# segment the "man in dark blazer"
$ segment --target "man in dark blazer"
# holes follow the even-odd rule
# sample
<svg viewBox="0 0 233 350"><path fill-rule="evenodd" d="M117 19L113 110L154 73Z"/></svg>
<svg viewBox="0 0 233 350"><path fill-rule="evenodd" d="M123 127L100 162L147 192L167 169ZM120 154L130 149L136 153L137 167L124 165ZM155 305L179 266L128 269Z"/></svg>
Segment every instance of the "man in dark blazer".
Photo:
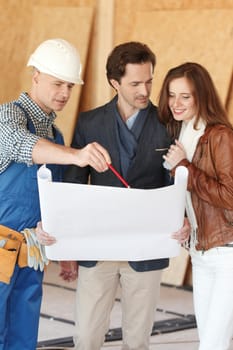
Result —
<svg viewBox="0 0 233 350"><path fill-rule="evenodd" d="M106 68L107 72L107 79L116 92L116 96L109 103L90 111L80 113L71 147L81 148L92 142L97 142L107 149L111 157L112 164L121 174L132 188L145 189L151 189L169 185L169 175L163 165L163 156L171 144L165 127L159 122L157 109L149 99L151 91L155 61L155 55L146 45L138 42L128 42L115 47L108 57ZM79 268L76 303L77 310L76 319L75 350L100 350L109 327L110 314L115 298L118 286L121 286L123 349L134 350L148 350L150 338L156 307L158 302L162 270L170 264L168 259L153 260L136 262L112 261L79 261ZM74 183L89 183L96 185L123 187L122 183L110 170L100 174L91 167L68 166L64 181ZM77 262L61 262L61 274L65 280L72 280L77 274ZM175 236L180 242L188 237L189 225L185 225Z"/></svg>
<svg viewBox="0 0 233 350"><path fill-rule="evenodd" d="M146 45L138 42L128 42L115 47L108 58L106 67L107 73L107 79L116 92L116 96L109 103L90 111L80 113L72 144L76 148L81 148L92 142L96 141L106 148L111 156L112 164L121 174L132 188L151 189L165 186L169 184L169 176L163 165L163 155L167 152L170 142L166 129L159 121L157 109L149 99L151 91L155 61L155 55ZM162 269L168 267L169 259L160 259L137 262L122 262L103 261L99 262L87 261L80 261L77 294L76 350L99 350L104 342L104 336L108 330L110 314L114 301L118 285L122 288L121 297L123 317L122 322L124 349L143 350L149 350L149 341L159 294ZM123 185L119 180L110 170L104 173L99 173L89 166L84 168L69 165L65 178L65 182L80 183L90 183L96 185L123 187Z"/></svg>

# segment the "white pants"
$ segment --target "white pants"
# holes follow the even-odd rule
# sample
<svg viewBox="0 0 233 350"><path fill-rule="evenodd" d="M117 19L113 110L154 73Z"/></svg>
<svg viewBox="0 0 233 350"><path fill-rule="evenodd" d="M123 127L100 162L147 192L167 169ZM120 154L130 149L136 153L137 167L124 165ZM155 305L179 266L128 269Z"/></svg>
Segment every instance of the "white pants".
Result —
<svg viewBox="0 0 233 350"><path fill-rule="evenodd" d="M193 285L194 305L200 342L199 350L228 350L233 333L233 247L219 247L217 248L213 248L203 253L195 250L190 253L191 255L193 270Z"/></svg>
<svg viewBox="0 0 233 350"><path fill-rule="evenodd" d="M161 270L145 272L137 272L132 269L127 262L98 262L96 266L91 268L79 267L79 272L76 299L76 333L74 338L76 347L75 350L99 350L104 343L105 335L109 329L110 315L114 302L119 283L121 286L122 323L123 341L123 350L148 350L152 328L160 290Z"/></svg>

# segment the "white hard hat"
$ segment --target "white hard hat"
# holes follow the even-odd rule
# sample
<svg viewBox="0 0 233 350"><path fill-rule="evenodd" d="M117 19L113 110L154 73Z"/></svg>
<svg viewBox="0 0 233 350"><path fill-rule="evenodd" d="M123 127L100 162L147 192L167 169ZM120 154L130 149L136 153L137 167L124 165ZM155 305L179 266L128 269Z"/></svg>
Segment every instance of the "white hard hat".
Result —
<svg viewBox="0 0 233 350"><path fill-rule="evenodd" d="M80 76L81 74L81 68L80 57L78 52L76 48L64 39L50 39L41 43L37 48L32 54L29 59L27 66L33 66L41 72L51 75L61 80L72 83L79 84L84 84Z"/></svg>

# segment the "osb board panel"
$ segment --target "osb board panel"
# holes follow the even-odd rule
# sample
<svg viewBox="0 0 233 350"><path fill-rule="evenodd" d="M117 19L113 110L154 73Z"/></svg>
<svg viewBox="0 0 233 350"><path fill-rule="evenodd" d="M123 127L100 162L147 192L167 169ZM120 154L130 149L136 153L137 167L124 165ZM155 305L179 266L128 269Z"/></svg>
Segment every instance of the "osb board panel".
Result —
<svg viewBox="0 0 233 350"><path fill-rule="evenodd" d="M152 0L154 1L148 0L116 0L116 6L118 6L125 10L129 9L138 11L139 10L151 11L158 10L184 9L188 9L221 8L233 8L233 1L231 0L174 0Z"/></svg>
<svg viewBox="0 0 233 350"><path fill-rule="evenodd" d="M205 66L209 71L215 83L221 98L225 104L228 92L233 64L232 60L233 44L233 10L205 10L201 11L195 10L169 11L139 12L135 14L134 28L127 40L138 40L147 43L157 55L157 65L155 71L152 99L156 103L162 81L166 73L170 68L187 61L195 61Z"/></svg>
<svg viewBox="0 0 233 350"><path fill-rule="evenodd" d="M75 7L49 7L37 6L33 8L32 15L32 23L29 31L30 35L28 42L28 47L26 48L27 58L41 42L49 38L58 37L64 38L74 44L79 49L83 70L82 78L84 75L85 65L87 58L88 48L90 37L93 15L93 8ZM75 86L70 99L64 110L58 113L58 117L56 122L63 132L65 138L66 144L70 144L76 120L77 111L79 103L81 88L80 86ZM30 87L30 68L25 68L22 73L21 84L21 90L25 90L28 91Z"/></svg>
<svg viewBox="0 0 233 350"><path fill-rule="evenodd" d="M229 118L229 119L233 125L233 74L232 72L232 77L230 86L229 93L227 101L227 105L226 105Z"/></svg>
<svg viewBox="0 0 233 350"><path fill-rule="evenodd" d="M74 7L78 6L87 7L93 7L97 0L36 0L36 5L48 6L53 6L57 7L64 6L68 7L69 6ZM27 1L29 0L25 0Z"/></svg>
<svg viewBox="0 0 233 350"><path fill-rule="evenodd" d="M13 5L3 0L0 1L0 31L1 35L0 46L0 59L1 73L0 96L0 104L11 100L17 97L20 87L20 82L19 78L22 68L25 64L25 48L27 45L27 35L23 35L31 20L23 14L27 13L26 9L21 2L18 2ZM30 11L30 5L28 10Z"/></svg>
<svg viewBox="0 0 233 350"><path fill-rule="evenodd" d="M117 0L115 2L115 14L116 28L115 39L117 43L122 42L128 40L128 35L130 35L132 31L135 24L134 20L135 18L135 13L138 11L144 11L171 10L182 10L187 9L192 10L199 9L197 10L210 9L233 9L233 0L168 0ZM174 30L174 28L170 28L167 30Z"/></svg>
<svg viewBox="0 0 233 350"><path fill-rule="evenodd" d="M183 283L183 285L187 286L191 286L193 285L192 280L192 265L190 259L189 261L186 272L185 277Z"/></svg>
<svg viewBox="0 0 233 350"><path fill-rule="evenodd" d="M181 248L181 251L179 256L170 259L170 262L169 267L164 270L162 276L162 283L170 284L172 285L179 286L183 285L190 259L189 257L189 253L183 248Z"/></svg>
<svg viewBox="0 0 233 350"><path fill-rule="evenodd" d="M105 67L108 56L113 47L114 17L114 0L97 0L96 7L91 38L87 64L85 78L85 85L82 91L82 97L79 110L83 111L94 108L107 102L112 96L111 94L113 90L108 83L106 76L106 71Z"/></svg>
<svg viewBox="0 0 233 350"><path fill-rule="evenodd" d="M0 31L1 35L0 46L0 59L1 73L0 96L0 104L11 100L17 97L20 92L20 81L19 77L25 64L27 58L25 50L28 42L28 38L30 34L28 30L31 26L32 22L32 14L33 4L38 6L45 5L50 7L55 6L68 6L70 7L75 6L94 7L97 0L38 0L34 1L26 0L0 0Z"/></svg>

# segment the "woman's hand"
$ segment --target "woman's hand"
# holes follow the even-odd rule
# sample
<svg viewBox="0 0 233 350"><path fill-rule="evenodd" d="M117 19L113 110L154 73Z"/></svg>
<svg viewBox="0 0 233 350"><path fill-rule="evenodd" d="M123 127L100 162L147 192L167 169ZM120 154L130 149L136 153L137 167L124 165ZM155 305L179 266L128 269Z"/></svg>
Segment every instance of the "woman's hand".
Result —
<svg viewBox="0 0 233 350"><path fill-rule="evenodd" d="M170 147L167 154L163 156L163 157L168 164L173 168L183 159L187 158L185 150L182 144L177 140L175 140L175 146L174 144L170 146Z"/></svg>
<svg viewBox="0 0 233 350"><path fill-rule="evenodd" d="M183 244L188 241L188 240L190 236L191 230L191 226L188 219L186 218L184 218L184 220L183 227L179 230L176 232L172 234L172 238L176 239L181 244Z"/></svg>

